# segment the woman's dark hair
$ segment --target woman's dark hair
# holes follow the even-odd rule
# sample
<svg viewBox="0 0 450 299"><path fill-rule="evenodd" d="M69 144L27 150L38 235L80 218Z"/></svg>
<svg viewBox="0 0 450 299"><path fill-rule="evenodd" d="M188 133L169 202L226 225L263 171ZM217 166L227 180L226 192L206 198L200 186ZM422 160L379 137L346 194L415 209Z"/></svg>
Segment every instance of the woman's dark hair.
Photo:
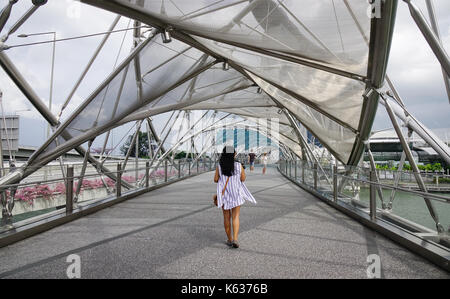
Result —
<svg viewBox="0 0 450 299"><path fill-rule="evenodd" d="M234 173L234 165L235 159L234 161L235 154L235 150L233 146L225 146L223 149L219 162L220 164L222 174L226 176L232 176Z"/></svg>

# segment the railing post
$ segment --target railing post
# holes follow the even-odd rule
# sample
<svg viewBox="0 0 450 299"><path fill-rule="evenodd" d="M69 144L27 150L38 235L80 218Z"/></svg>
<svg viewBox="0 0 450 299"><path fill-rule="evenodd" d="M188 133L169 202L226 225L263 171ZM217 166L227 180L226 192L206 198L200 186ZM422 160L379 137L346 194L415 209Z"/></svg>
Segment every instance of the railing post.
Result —
<svg viewBox="0 0 450 299"><path fill-rule="evenodd" d="M212 169L212 159L213 158L209 157L209 171L213 170Z"/></svg>
<svg viewBox="0 0 450 299"><path fill-rule="evenodd" d="M121 196L121 186L122 188L121 182L122 172L121 165L119 162L117 165L117 172L116 177L117 175L116 184L116 196L117 198Z"/></svg>
<svg viewBox="0 0 450 299"><path fill-rule="evenodd" d="M337 171L337 167L338 166L334 165L333 170L333 198L336 203L338 200L338 182Z"/></svg>
<svg viewBox="0 0 450 299"><path fill-rule="evenodd" d="M317 163L314 163L313 171L314 181L314 189L317 189L318 181L318 170L317 172L318 167Z"/></svg>
<svg viewBox="0 0 450 299"><path fill-rule="evenodd" d="M191 161L188 161L188 174L190 177L191 173Z"/></svg>
<svg viewBox="0 0 450 299"><path fill-rule="evenodd" d="M150 172L149 174L150 168L150 163L148 160L145 165L146 165L145 168L145 187L148 188L149 186L149 178Z"/></svg>
<svg viewBox="0 0 450 299"><path fill-rule="evenodd" d="M181 158L178 162L178 178L181 178Z"/></svg>
<svg viewBox="0 0 450 299"><path fill-rule="evenodd" d="M376 218L376 188L373 184L375 180L376 177L374 171L370 171L370 217L373 222Z"/></svg>
<svg viewBox="0 0 450 299"><path fill-rule="evenodd" d="M164 165L164 181L167 182L168 180L168 160L163 161L165 162Z"/></svg>
<svg viewBox="0 0 450 299"><path fill-rule="evenodd" d="M11 215L8 210L8 200L6 192L3 189L0 193L2 208L2 215L1 224L2 226L6 225L10 225L12 224L12 220Z"/></svg>
<svg viewBox="0 0 450 299"><path fill-rule="evenodd" d="M302 161L302 183L305 184L305 161Z"/></svg>
<svg viewBox="0 0 450 299"><path fill-rule="evenodd" d="M74 169L72 165L68 165L70 166L67 166L66 180L66 213L69 214L73 212L73 191L74 173Z"/></svg>
<svg viewBox="0 0 450 299"><path fill-rule="evenodd" d="M199 160L197 160L196 165L197 172L196 172L198 175L199 171Z"/></svg>
<svg viewBox="0 0 450 299"><path fill-rule="evenodd" d="M297 180L297 160L295 160L294 165L295 169L294 170L294 176L296 182Z"/></svg>

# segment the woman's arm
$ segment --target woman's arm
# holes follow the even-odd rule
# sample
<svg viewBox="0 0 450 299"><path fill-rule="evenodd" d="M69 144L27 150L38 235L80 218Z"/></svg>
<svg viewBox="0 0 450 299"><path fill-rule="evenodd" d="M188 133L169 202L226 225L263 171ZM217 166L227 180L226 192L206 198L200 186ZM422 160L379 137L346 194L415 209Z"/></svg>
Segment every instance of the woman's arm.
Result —
<svg viewBox="0 0 450 299"><path fill-rule="evenodd" d="M218 183L219 179L219 175L220 177L219 172L219 170L217 166L216 169L214 178L214 182L217 183Z"/></svg>
<svg viewBox="0 0 450 299"><path fill-rule="evenodd" d="M241 163L241 174L240 178L241 182L244 182L246 179L245 169L243 167Z"/></svg>

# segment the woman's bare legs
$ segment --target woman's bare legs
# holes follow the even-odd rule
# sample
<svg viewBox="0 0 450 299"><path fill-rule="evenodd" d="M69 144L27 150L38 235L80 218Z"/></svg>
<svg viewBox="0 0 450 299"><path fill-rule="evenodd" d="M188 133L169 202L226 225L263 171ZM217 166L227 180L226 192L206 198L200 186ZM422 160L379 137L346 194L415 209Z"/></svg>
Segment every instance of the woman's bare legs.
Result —
<svg viewBox="0 0 450 299"><path fill-rule="evenodd" d="M223 209L224 221L224 225L225 231L227 235L229 241L232 241L231 228L231 212L232 211Z"/></svg>
<svg viewBox="0 0 450 299"><path fill-rule="evenodd" d="M233 240L236 241L238 240L239 226L239 224L240 206L239 206L232 209L232 217L233 235Z"/></svg>
<svg viewBox="0 0 450 299"><path fill-rule="evenodd" d="M262 174L263 172L263 176L266 172L266 166L264 166L263 169Z"/></svg>

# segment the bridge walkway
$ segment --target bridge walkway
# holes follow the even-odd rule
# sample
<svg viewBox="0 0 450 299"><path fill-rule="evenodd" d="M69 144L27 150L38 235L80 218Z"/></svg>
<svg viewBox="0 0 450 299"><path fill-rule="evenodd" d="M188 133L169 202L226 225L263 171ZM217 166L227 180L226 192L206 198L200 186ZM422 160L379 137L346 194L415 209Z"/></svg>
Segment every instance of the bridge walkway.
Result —
<svg viewBox="0 0 450 299"><path fill-rule="evenodd" d="M212 205L212 195L215 191L211 173L203 174L156 190L6 247L0 250L0 278L65 278L68 265L67 257L74 253L81 258L81 278L367 278L368 254L378 254L381 259L381 278L450 278L449 274L420 257L346 216L285 179L274 168L270 168L264 177L259 168L248 174L247 185L258 201L257 206L246 202L241 211L240 249L227 248L224 243L226 239L222 223L222 212Z"/></svg>

